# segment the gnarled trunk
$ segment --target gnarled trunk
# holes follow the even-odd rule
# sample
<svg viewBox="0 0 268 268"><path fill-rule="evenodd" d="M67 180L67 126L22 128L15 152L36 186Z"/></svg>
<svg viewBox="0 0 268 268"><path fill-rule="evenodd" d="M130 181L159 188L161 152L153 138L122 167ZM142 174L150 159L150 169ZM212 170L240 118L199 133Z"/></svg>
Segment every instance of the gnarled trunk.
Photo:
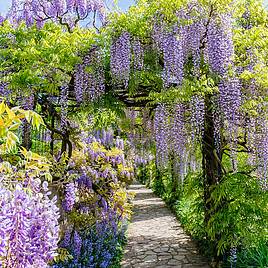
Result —
<svg viewBox="0 0 268 268"><path fill-rule="evenodd" d="M205 100L205 111L204 134L202 140L202 164L204 184L204 194L205 216L205 226L209 225L208 224L209 220L214 212L212 212L212 202L210 198L211 196L212 190L221 180L222 176L221 165L222 155L217 153L215 137L215 133L214 129L215 127L213 119L213 95L208 95ZM221 257L216 255L217 249L216 249L218 237L215 242L214 247L215 256L214 258L216 268L221 261Z"/></svg>

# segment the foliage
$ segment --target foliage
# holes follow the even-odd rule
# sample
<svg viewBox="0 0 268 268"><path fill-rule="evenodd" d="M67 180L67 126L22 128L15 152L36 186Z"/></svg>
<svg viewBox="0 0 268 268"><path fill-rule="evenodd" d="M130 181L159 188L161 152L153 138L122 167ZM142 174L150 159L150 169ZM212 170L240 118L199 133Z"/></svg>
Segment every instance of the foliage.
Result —
<svg viewBox="0 0 268 268"><path fill-rule="evenodd" d="M238 255L238 261L237 266L242 268L245 267L258 267L263 268L267 267L268 259L267 260L268 255L267 248L267 242L260 240L258 244L253 246L247 247L248 248L242 250Z"/></svg>
<svg viewBox="0 0 268 268"><path fill-rule="evenodd" d="M13 132L16 132L22 123L21 120L25 118L27 122L37 129L43 124L43 120L38 114L33 111L27 110L28 111L23 110L18 107L15 107L11 109L3 102L0 105L0 137L1 141L0 150L0 154L4 154L10 152L15 149L19 140L18 136Z"/></svg>
<svg viewBox="0 0 268 268"><path fill-rule="evenodd" d="M188 174L184 184L181 198L177 201L175 205L176 213L184 227L187 232L195 239L201 241L205 238L206 235L204 225L204 204L203 195L202 176L199 174Z"/></svg>
<svg viewBox="0 0 268 268"><path fill-rule="evenodd" d="M6 59L0 63L1 80L9 82L9 86L12 90L12 95L17 97L21 95L21 89L26 94L33 93L29 89L33 90L34 92L57 93L61 85L70 81L70 74L74 69L75 64L79 63L80 59L78 56L78 52L82 53L86 51L93 42L94 37L94 33L81 29L77 29L71 34L67 32L63 32L61 27L55 24L49 23L45 25L41 30L34 27L28 28L23 24L15 28L10 24L6 23L0 27L0 42L2 46L0 50L0 57ZM8 73L9 75L3 77L3 73Z"/></svg>
<svg viewBox="0 0 268 268"><path fill-rule="evenodd" d="M213 213L208 224L207 230L209 237L212 241L217 240L217 246L218 254L224 253L228 248L237 247L247 248L258 244L260 240L265 242L267 239L267 222L268 212L267 208L268 200L267 192L263 192L255 178L252 177L245 174L238 173L236 174L224 176L224 181L213 190L211 197L213 201L213 205L212 209ZM219 241L216 237L220 237Z"/></svg>

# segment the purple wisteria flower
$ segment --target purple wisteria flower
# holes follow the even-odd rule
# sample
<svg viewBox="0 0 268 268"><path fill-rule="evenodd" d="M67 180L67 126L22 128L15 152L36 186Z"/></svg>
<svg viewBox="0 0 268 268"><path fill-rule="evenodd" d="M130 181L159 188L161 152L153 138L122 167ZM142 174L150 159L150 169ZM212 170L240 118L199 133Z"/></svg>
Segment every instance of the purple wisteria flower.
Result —
<svg viewBox="0 0 268 268"><path fill-rule="evenodd" d="M103 55L99 50L92 49L87 55L83 57L83 63L76 66L74 78L74 87L76 99L78 103L89 101L91 102L96 100L104 94L105 90L105 77L104 68Z"/></svg>
<svg viewBox="0 0 268 268"><path fill-rule="evenodd" d="M164 59L164 65L163 76L164 84L167 88L170 84L181 84L183 79L183 76L184 60L182 42L181 38L171 33L167 33L163 35L163 39L161 48L162 48Z"/></svg>
<svg viewBox="0 0 268 268"><path fill-rule="evenodd" d="M1 186L1 194L0 201L1 205L0 212L0 246L0 259L4 260L6 267L26 267L42 265L41 267L47 267L47 263L55 257L59 236L59 227L58 223L59 215L59 210L56 205L56 197L50 199L49 196L50 192L44 192L44 194L34 192L30 193L28 189L19 184L18 183L15 190L11 191Z"/></svg>
<svg viewBox="0 0 268 268"><path fill-rule="evenodd" d="M65 193L65 197L63 202L63 206L65 210L65 211L70 212L73 208L76 201L76 187L74 183L73 182L66 184Z"/></svg>
<svg viewBox="0 0 268 268"><path fill-rule="evenodd" d="M82 244L82 239L78 232L76 230L74 233L74 245L73 243L74 252L75 256L80 256Z"/></svg>
<svg viewBox="0 0 268 268"><path fill-rule="evenodd" d="M159 167L164 167L167 165L168 161L169 138L169 131L168 116L168 112L167 107L163 104L159 104L156 109L155 112L154 124L155 130L156 147L156 151L157 163Z"/></svg>
<svg viewBox="0 0 268 268"><path fill-rule="evenodd" d="M179 103L174 106L173 120L172 125L172 136L173 142L172 144L174 152L179 155L183 152L186 144L186 137L185 120L184 116L185 110L185 108L183 104L181 103Z"/></svg>
<svg viewBox="0 0 268 268"><path fill-rule="evenodd" d="M193 142L197 137L197 139L202 137L204 129L204 124L205 106L204 99L202 96L194 95L191 100L190 106L191 108L191 118L192 136Z"/></svg>
<svg viewBox="0 0 268 268"><path fill-rule="evenodd" d="M133 66L134 70L139 71L143 69L144 61L144 49L141 43L138 39L136 39L132 42L133 58Z"/></svg>
<svg viewBox="0 0 268 268"><path fill-rule="evenodd" d="M120 83L127 88L128 84L130 75L131 55L131 49L130 34L127 32L123 32L112 44L110 49L111 59L110 65L112 77L114 78L116 82Z"/></svg>
<svg viewBox="0 0 268 268"><path fill-rule="evenodd" d="M210 24L208 28L207 47L208 62L210 67L212 71L222 76L225 75L228 69L233 62L234 51L234 47L232 37L233 37L231 23L232 25L231 16L224 14L218 18L214 18Z"/></svg>

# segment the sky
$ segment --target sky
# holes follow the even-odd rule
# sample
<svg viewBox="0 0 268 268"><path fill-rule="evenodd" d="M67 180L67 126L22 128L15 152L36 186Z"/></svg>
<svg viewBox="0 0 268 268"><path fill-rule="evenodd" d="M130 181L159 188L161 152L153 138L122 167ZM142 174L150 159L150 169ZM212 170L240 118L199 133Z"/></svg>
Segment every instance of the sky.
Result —
<svg viewBox="0 0 268 268"><path fill-rule="evenodd" d="M11 4L11 0L0 0L0 13L5 14L9 8ZM130 5L134 4L134 0L118 0L119 7L123 10L127 10Z"/></svg>

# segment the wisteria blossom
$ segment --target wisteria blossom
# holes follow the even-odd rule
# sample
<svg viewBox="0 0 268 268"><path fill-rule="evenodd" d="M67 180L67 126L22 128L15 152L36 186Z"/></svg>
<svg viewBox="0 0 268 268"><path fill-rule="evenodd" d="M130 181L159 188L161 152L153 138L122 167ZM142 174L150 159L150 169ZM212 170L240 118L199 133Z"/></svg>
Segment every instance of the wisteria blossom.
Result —
<svg viewBox="0 0 268 268"><path fill-rule="evenodd" d="M111 57L111 64L110 62L111 73L116 82L120 82L123 86L127 87L128 85L129 80L130 76L131 58L131 46L130 35L128 32L124 32L113 42L110 49Z"/></svg>
<svg viewBox="0 0 268 268"><path fill-rule="evenodd" d="M52 198L49 197L50 192L44 193L39 192L27 193L27 189L18 183L14 192L5 188L1 185L1 193L0 226L1 240L0 255L5 267L24 267L32 265L43 267L47 267L47 262L53 259L56 254L57 245L59 237L59 227L58 223L59 215L59 210L56 205L56 197Z"/></svg>

